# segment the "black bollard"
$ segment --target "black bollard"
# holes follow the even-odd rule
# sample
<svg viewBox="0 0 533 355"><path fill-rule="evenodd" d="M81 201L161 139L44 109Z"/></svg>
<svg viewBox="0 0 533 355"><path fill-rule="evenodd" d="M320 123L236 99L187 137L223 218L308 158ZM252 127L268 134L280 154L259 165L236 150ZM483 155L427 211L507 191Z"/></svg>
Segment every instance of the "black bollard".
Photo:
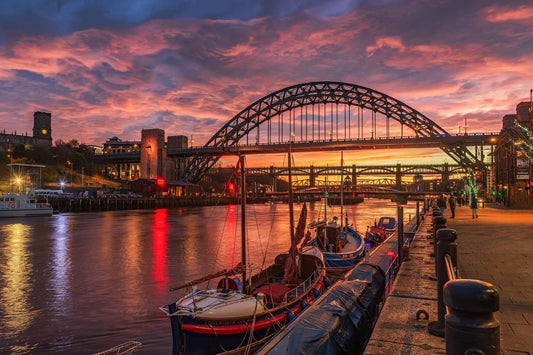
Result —
<svg viewBox="0 0 533 355"><path fill-rule="evenodd" d="M446 348L446 354L473 354L496 355L500 354L500 324L494 317L494 312L499 311L499 294L497 290L492 284L477 280L461 279L448 282L444 289L444 303L448 308L448 312L445 318Z"/></svg>
<svg viewBox="0 0 533 355"><path fill-rule="evenodd" d="M437 250L436 252L438 240L437 235L438 230L445 228L446 228L446 225L447 219L441 215L433 218L433 223L434 221L433 228L433 240L434 250L433 254L430 254L431 257L435 257L437 252Z"/></svg>
<svg viewBox="0 0 533 355"><path fill-rule="evenodd" d="M416 231L418 231L420 224L420 203L418 200L416 203Z"/></svg>
<svg viewBox="0 0 533 355"><path fill-rule="evenodd" d="M437 294L438 320L430 323L428 326L428 331L432 334L437 336L444 337L446 310L443 299L443 290L444 286L449 280L446 266L445 255L450 255L454 271L457 264L457 234L455 230L446 228L438 230L438 240L436 256Z"/></svg>

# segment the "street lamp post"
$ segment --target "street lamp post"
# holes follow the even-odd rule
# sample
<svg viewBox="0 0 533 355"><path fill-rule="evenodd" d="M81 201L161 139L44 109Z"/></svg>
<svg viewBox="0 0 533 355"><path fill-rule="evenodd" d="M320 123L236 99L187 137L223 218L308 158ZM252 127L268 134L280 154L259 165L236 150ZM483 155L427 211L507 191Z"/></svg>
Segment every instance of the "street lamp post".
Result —
<svg viewBox="0 0 533 355"><path fill-rule="evenodd" d="M73 165L71 161L67 161L67 162L70 166L70 180L71 188L73 188Z"/></svg>

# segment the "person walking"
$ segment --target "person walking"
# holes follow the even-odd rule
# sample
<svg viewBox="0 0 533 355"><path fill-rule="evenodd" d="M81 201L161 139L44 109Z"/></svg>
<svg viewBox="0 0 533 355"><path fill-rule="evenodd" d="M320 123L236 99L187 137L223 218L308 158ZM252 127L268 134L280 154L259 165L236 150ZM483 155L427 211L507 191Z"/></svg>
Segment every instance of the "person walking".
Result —
<svg viewBox="0 0 533 355"><path fill-rule="evenodd" d="M477 202L477 198L474 196L472 196L471 199L470 205L472 212L472 218L478 218L477 208L478 208Z"/></svg>
<svg viewBox="0 0 533 355"><path fill-rule="evenodd" d="M451 194L448 201L450 208L451 213L451 217L449 218L455 218L455 211L456 205L455 196L452 194Z"/></svg>
<svg viewBox="0 0 533 355"><path fill-rule="evenodd" d="M442 194L437 200L437 207L439 207L442 215L444 215L444 211L446 207L446 200L444 195Z"/></svg>

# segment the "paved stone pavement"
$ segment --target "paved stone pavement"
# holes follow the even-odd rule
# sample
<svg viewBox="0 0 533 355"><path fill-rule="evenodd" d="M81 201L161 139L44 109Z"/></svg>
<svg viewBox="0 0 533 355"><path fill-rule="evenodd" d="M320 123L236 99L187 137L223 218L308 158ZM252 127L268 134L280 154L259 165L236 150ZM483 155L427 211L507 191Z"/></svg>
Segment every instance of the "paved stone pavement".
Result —
<svg viewBox="0 0 533 355"><path fill-rule="evenodd" d="M456 230L458 235L458 267L461 278L476 279L492 283L498 289L500 297L500 311L496 313L496 318L500 321L501 331L501 343L503 354L509 355L528 354L533 354L533 210L512 210L495 205L478 209L478 218L472 218L471 209L465 206L456 208L456 218L452 219L450 209L445 210L444 215L448 220L447 227Z"/></svg>
<svg viewBox="0 0 533 355"><path fill-rule="evenodd" d="M478 218L472 218L470 208L465 206L456 208L456 218L452 219L449 208L443 213L448 220L447 227L457 230L458 236L458 266L460 277L480 280L492 283L498 289L500 297L500 310L495 315L500 322L501 334L501 347L503 355L533 355L533 210L514 210L492 206L478 209ZM427 322L423 318L418 320L415 315L418 310L427 310L429 320L435 320L437 316L436 283L430 280L434 272L434 259L428 256L433 249L426 232L431 226L430 217L424 220L421 228L411 246L410 257L402 266L393 289L385 305L365 351L366 355L406 354L412 355L445 354L444 340L427 333Z"/></svg>

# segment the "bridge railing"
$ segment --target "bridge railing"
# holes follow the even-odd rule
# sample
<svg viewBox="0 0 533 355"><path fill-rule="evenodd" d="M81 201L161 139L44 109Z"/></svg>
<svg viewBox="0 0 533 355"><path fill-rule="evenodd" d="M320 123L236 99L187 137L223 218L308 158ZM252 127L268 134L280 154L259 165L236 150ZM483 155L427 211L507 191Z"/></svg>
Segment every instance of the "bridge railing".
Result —
<svg viewBox="0 0 533 355"><path fill-rule="evenodd" d="M331 138L316 138L292 141L294 143L329 143L331 142L346 143L362 141L367 142L367 141L384 140L403 140L430 139L446 137L458 137L462 138L472 136L472 137L489 136L498 136L501 132L472 132L470 133L455 133L447 135L439 134L436 136L405 136L407 135L399 136L385 136L363 137L337 138L339 137ZM271 142L257 142L253 143L237 142L233 147L248 147L253 146L264 147L281 144L288 144L292 142L288 139L280 142L273 141ZM199 150L209 148L201 145L197 146L192 146L189 148L184 148L184 150ZM218 149L218 147L210 147L213 149Z"/></svg>

